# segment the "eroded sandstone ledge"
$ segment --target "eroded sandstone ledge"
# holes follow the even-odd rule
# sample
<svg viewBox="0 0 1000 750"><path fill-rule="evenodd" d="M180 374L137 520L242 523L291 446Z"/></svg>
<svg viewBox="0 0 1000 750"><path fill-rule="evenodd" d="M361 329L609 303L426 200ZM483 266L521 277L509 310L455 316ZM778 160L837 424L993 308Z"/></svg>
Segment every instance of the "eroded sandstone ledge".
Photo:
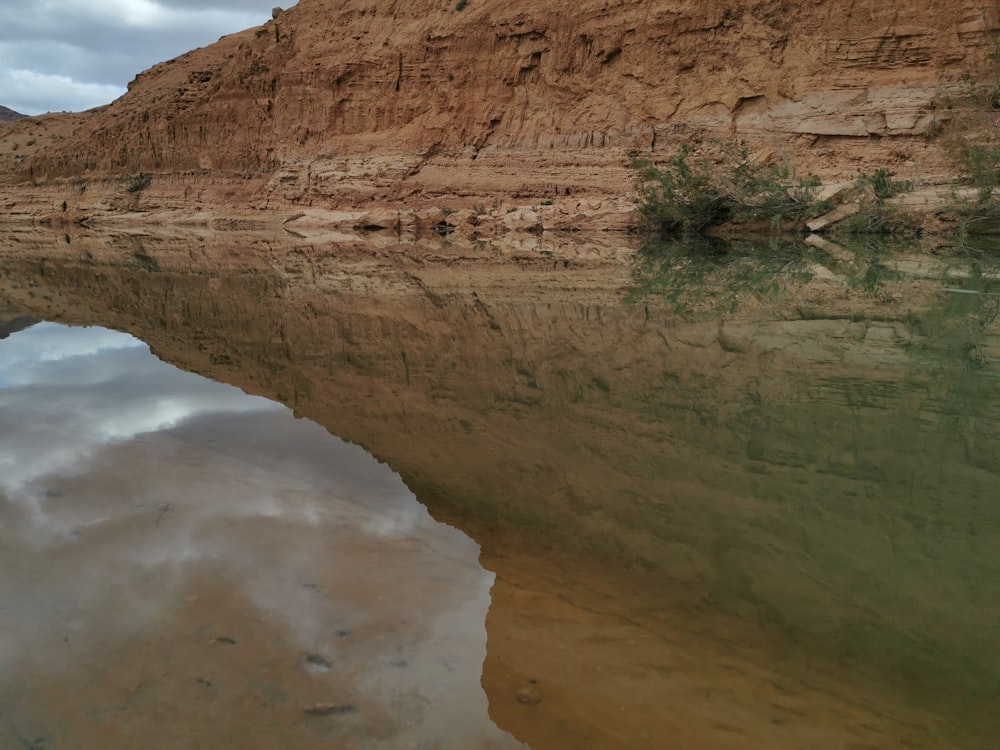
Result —
<svg viewBox="0 0 1000 750"><path fill-rule="evenodd" d="M632 186L630 154L667 155L680 143L735 137L768 158L787 159L829 178L884 165L900 175L942 179L950 169L932 136L952 119L954 102L988 73L995 19L980 4L928 0L901 6L849 1L788 4L773 0L737 7L719 0L700 3L633 0L535 3L476 0L459 12L451 2L303 1L264 24L158 65L136 77L121 100L82 116L31 118L0 129L3 182L0 195L8 216L61 220L130 215L133 220L167 221L209 215L280 222L296 211L461 208L504 220L509 212L551 207L547 227L622 228ZM48 128L65 129L60 141L27 134ZM146 186L130 181L148 174Z"/></svg>

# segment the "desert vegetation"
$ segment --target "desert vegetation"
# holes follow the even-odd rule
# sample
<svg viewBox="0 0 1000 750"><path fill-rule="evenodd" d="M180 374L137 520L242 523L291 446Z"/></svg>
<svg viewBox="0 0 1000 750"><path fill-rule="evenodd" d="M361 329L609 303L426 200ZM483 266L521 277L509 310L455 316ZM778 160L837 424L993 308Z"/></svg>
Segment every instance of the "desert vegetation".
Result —
<svg viewBox="0 0 1000 750"><path fill-rule="evenodd" d="M747 148L732 144L722 144L718 161L697 154L690 145L681 145L662 167L637 157L632 161L638 175L638 210L647 233L663 237L692 235L727 223L755 228L780 229L821 214L833 206L815 199L820 180L812 175L800 177L792 166L755 159Z"/></svg>
<svg viewBox="0 0 1000 750"><path fill-rule="evenodd" d="M725 143L712 148L714 159L697 152L690 145L682 145L666 161L659 164L637 157L632 160L637 182L637 206L644 234L651 239L688 238L696 235L801 234L816 230L836 237L886 235L904 238L931 234L954 240L974 235L1000 235L1000 135L979 133L951 135L945 146L952 155L955 171L950 187L944 187L945 199L919 210L894 199L915 189L913 182L894 178L887 167L857 174L852 185L838 192L836 201L821 196L821 181L814 175L801 175L793 164L755 159L745 147ZM817 217L826 217L826 221L813 222Z"/></svg>

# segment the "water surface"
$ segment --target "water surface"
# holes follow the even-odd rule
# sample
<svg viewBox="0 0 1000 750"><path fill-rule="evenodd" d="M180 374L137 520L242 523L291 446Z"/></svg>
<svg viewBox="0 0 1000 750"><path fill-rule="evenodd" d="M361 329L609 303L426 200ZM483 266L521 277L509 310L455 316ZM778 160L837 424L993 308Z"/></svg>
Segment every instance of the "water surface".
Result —
<svg viewBox="0 0 1000 750"><path fill-rule="evenodd" d="M252 235L74 236L70 245L41 238L4 251L0 292L11 313L131 330L175 365L277 400L385 461L432 512L475 538L483 565L496 574L486 615L486 653L479 676L495 724L535 748L992 748L1000 730L994 708L1000 693L1000 505L1000 414L994 273L984 264L919 253L861 255L836 247L789 257L780 247L761 268L750 260L660 286L664 293L626 302L635 269L604 238L532 238L516 246L395 246L386 239L342 244ZM305 652L328 658L318 645L295 645L302 680L317 675ZM294 457L258 450L252 464L282 470ZM423 601L422 570L416 583L394 589ZM206 634L236 639L242 645L227 623ZM254 700L291 706L264 690ZM258 703L229 704L235 715ZM304 701L287 715L302 721Z"/></svg>
<svg viewBox="0 0 1000 750"><path fill-rule="evenodd" d="M37 323L0 341L0 706L0 746L41 748L318 747L520 747L490 722L480 679L486 636L484 623L493 576L478 565L478 546L459 531L434 521L390 468L276 403L177 369L156 359L139 339L111 330Z"/></svg>

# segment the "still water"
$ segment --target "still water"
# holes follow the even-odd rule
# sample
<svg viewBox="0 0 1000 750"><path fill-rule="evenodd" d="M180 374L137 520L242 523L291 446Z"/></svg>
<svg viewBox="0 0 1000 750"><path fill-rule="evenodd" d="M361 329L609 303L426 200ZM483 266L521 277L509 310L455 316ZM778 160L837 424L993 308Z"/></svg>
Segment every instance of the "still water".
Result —
<svg viewBox="0 0 1000 750"><path fill-rule="evenodd" d="M682 258L637 273L630 251L601 238L523 238L512 244L399 246L394 240L333 240L177 231L169 236L39 234L0 247L0 319L36 318L129 331L165 361L215 383L158 364L136 340L92 328L72 334L130 342L102 352L108 363L135 357L172 375L122 375L107 389L75 393L111 365L23 360L40 381L6 379L2 439L11 465L4 511L1 724L22 745L39 738L53 747L262 747L504 747L520 741L534 748L995 748L1000 729L1000 363L997 274L987 260L825 247L761 249L703 270ZM41 335L68 336L71 330L41 323L0 339L0 352Z"/></svg>
<svg viewBox="0 0 1000 750"><path fill-rule="evenodd" d="M462 532L434 521L389 468L279 404L174 368L156 359L142 342L123 332L40 323L0 340L0 670L0 746L42 748L319 747L520 747L491 724L479 679L485 654L485 618L493 576L478 565L478 547Z"/></svg>

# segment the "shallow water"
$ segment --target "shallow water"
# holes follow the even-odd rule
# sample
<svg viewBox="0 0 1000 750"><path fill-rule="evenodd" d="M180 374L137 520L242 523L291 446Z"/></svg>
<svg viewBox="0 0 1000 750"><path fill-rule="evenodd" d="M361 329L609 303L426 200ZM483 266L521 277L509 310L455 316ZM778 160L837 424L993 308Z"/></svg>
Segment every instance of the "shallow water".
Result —
<svg viewBox="0 0 1000 750"><path fill-rule="evenodd" d="M495 725L533 747L826 748L989 748L1000 729L992 707L1000 693L1000 545L1000 446L995 286L984 268L923 255L871 258L814 253L793 268L786 259L715 282L702 276L684 287L685 311L651 298L626 303L631 272L618 250L578 237L571 246L393 248L385 244L341 247L270 237L215 235L174 238L80 237L67 245L23 243L5 252L0 293L10 318L23 315L130 330L171 363L276 400L380 457L431 512L477 540L482 566L496 574L492 589L446 572L444 583L413 565L414 583L386 582L412 608L453 579L485 606L486 653L464 685L482 686ZM244 689L255 683L234 672L240 690L225 693L232 724L264 705L313 728L309 699ZM254 442L252 466L281 473L323 442L317 436L276 455ZM295 644L295 679L312 680L334 661L319 646ZM194 603L191 616L172 614L161 642L178 654L188 623L208 618ZM328 726L338 727L371 715L329 698ZM218 629L234 669L251 669L242 640ZM233 416L197 419L200 446ZM289 536L257 546L279 549L272 560L298 559ZM211 443L220 454L247 444L249 430ZM367 533L352 526L342 544L362 544ZM153 716L147 725L161 732L179 719ZM449 746L418 728L413 740ZM170 454L147 466L185 466ZM183 658L201 666L205 655L191 647ZM267 589L261 601L282 601L279 590ZM240 535L273 533L265 529L243 525ZM352 677L380 672L367 662ZM424 691L438 680L414 675Z"/></svg>
<svg viewBox="0 0 1000 750"><path fill-rule="evenodd" d="M108 330L39 323L0 341L0 591L4 629L0 635L0 704L6 747L100 748L117 747L314 747L331 740L352 747L520 747L492 725L479 679L487 641L484 623L493 576L478 565L478 546L463 533L434 521L389 468L282 406L161 363L137 338Z"/></svg>

